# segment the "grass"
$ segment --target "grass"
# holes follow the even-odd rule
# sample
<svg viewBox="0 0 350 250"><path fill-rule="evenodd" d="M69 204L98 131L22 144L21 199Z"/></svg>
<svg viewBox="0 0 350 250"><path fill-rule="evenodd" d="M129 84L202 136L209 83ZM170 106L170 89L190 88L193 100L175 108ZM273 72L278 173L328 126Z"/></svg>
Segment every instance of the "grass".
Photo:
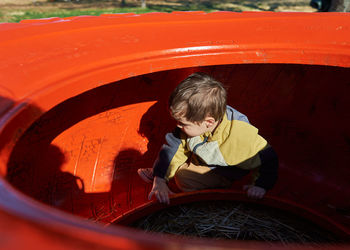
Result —
<svg viewBox="0 0 350 250"><path fill-rule="evenodd" d="M102 0L82 0L78 3L60 1L58 2L41 1L40 3L23 5L4 5L0 6L0 22L18 22L24 19L36 19L52 17L61 17L61 18L74 16L89 15L94 16L103 14L120 13L134 13L136 14L152 12L192 11L203 11L207 12L220 11L233 11L237 12L246 11L307 11L313 10L308 5L309 0L284 0L282 4L279 0L263 0L259 1L253 0L215 0L211 1L205 0L191 0L185 1L181 0L163 1L157 1L147 0L147 8L140 8L140 0L126 0L126 6L121 6L120 1Z"/></svg>
<svg viewBox="0 0 350 250"><path fill-rule="evenodd" d="M138 14L143 13L152 12L153 10L146 8L147 9L137 8L117 8L115 9L100 9L78 10L80 9L72 10L64 10L48 12L27 11L20 11L16 13L16 12L7 20L5 21L10 22L18 22L24 19L36 19L52 17L62 17L60 18L75 16L89 15L93 16L97 16L102 14L121 13L128 13L130 12ZM1 18L5 16L4 15L0 13L0 21L1 23Z"/></svg>
<svg viewBox="0 0 350 250"><path fill-rule="evenodd" d="M36 8L31 8L27 10L17 9L12 9L4 14L4 12L0 10L0 22L18 22L24 19L36 19L52 17L59 17L63 18L66 17L86 15L97 16L102 14L123 13L133 13L137 14L153 12L161 12L184 11L203 11L210 12L220 10L213 7L212 5L204 3L205 4L200 4L188 3L190 4L172 5L148 5L147 8L144 8L132 6L116 8L71 8L73 9L65 8L57 8L52 10Z"/></svg>

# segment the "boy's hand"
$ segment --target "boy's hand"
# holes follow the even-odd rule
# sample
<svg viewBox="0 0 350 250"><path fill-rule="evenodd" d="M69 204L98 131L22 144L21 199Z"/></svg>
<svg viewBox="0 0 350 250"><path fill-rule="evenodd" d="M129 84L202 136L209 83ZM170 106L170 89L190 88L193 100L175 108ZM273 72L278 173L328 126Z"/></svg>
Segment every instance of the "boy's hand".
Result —
<svg viewBox="0 0 350 250"><path fill-rule="evenodd" d="M243 188L246 191L249 198L261 199L265 195L266 191L265 189L257 186L251 185L244 185Z"/></svg>
<svg viewBox="0 0 350 250"><path fill-rule="evenodd" d="M169 194L174 194L168 187L166 183L165 179L155 176L153 182L153 186L151 191L149 194L148 199L150 200L154 194L159 201L159 202L169 204L170 202L169 198Z"/></svg>

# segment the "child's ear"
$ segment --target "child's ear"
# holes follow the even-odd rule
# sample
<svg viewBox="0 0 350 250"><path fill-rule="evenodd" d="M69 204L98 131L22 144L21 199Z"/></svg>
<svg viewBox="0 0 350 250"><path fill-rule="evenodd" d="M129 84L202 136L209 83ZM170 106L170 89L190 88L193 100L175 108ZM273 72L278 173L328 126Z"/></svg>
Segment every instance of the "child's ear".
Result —
<svg viewBox="0 0 350 250"><path fill-rule="evenodd" d="M208 128L214 125L215 123L215 119L212 117L206 117L205 120L207 128Z"/></svg>

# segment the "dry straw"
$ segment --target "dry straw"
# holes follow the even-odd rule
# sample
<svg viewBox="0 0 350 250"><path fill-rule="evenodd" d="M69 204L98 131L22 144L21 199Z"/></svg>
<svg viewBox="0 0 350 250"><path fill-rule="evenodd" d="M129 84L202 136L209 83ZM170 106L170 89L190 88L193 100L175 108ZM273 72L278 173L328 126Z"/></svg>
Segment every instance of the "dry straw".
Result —
<svg viewBox="0 0 350 250"><path fill-rule="evenodd" d="M336 237L302 218L299 218L292 214L275 209L249 204L240 203L228 201L207 201L203 202L185 204L168 208L148 216L134 223L132 226L150 232L159 232L183 236L207 237L221 239L252 240L270 242L280 242L284 244L293 243L310 243L314 244L333 243L338 243L339 241Z"/></svg>

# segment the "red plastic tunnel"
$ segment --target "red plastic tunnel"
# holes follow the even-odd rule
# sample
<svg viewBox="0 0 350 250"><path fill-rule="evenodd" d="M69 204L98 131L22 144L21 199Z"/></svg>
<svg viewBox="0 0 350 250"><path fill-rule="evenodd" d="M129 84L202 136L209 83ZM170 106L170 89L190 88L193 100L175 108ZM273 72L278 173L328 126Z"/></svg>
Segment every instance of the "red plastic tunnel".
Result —
<svg viewBox="0 0 350 250"><path fill-rule="evenodd" d="M209 249L232 248L251 249L284 248L280 245L238 241L211 241L195 239L175 239L169 236L159 237L121 226L148 213L166 207L146 198L151 186L142 182L136 174L137 167L151 167L165 135L174 125L166 111L166 102L170 92L179 82L191 73L199 71L206 72L225 84L229 90L228 103L247 115L263 136L275 147L280 159L280 176L277 184L260 203L290 211L304 217L346 239L350 238L350 81L350 13L233 13L173 12L175 13L125 14L32 20L0 24L0 229L3 239L1 243L4 248L94 249L99 248L144 249L187 249L201 246ZM171 204L177 204L198 200L227 199L247 201L238 183L232 190L211 190L189 193L179 193L172 197ZM347 244L324 248L349 249Z"/></svg>

